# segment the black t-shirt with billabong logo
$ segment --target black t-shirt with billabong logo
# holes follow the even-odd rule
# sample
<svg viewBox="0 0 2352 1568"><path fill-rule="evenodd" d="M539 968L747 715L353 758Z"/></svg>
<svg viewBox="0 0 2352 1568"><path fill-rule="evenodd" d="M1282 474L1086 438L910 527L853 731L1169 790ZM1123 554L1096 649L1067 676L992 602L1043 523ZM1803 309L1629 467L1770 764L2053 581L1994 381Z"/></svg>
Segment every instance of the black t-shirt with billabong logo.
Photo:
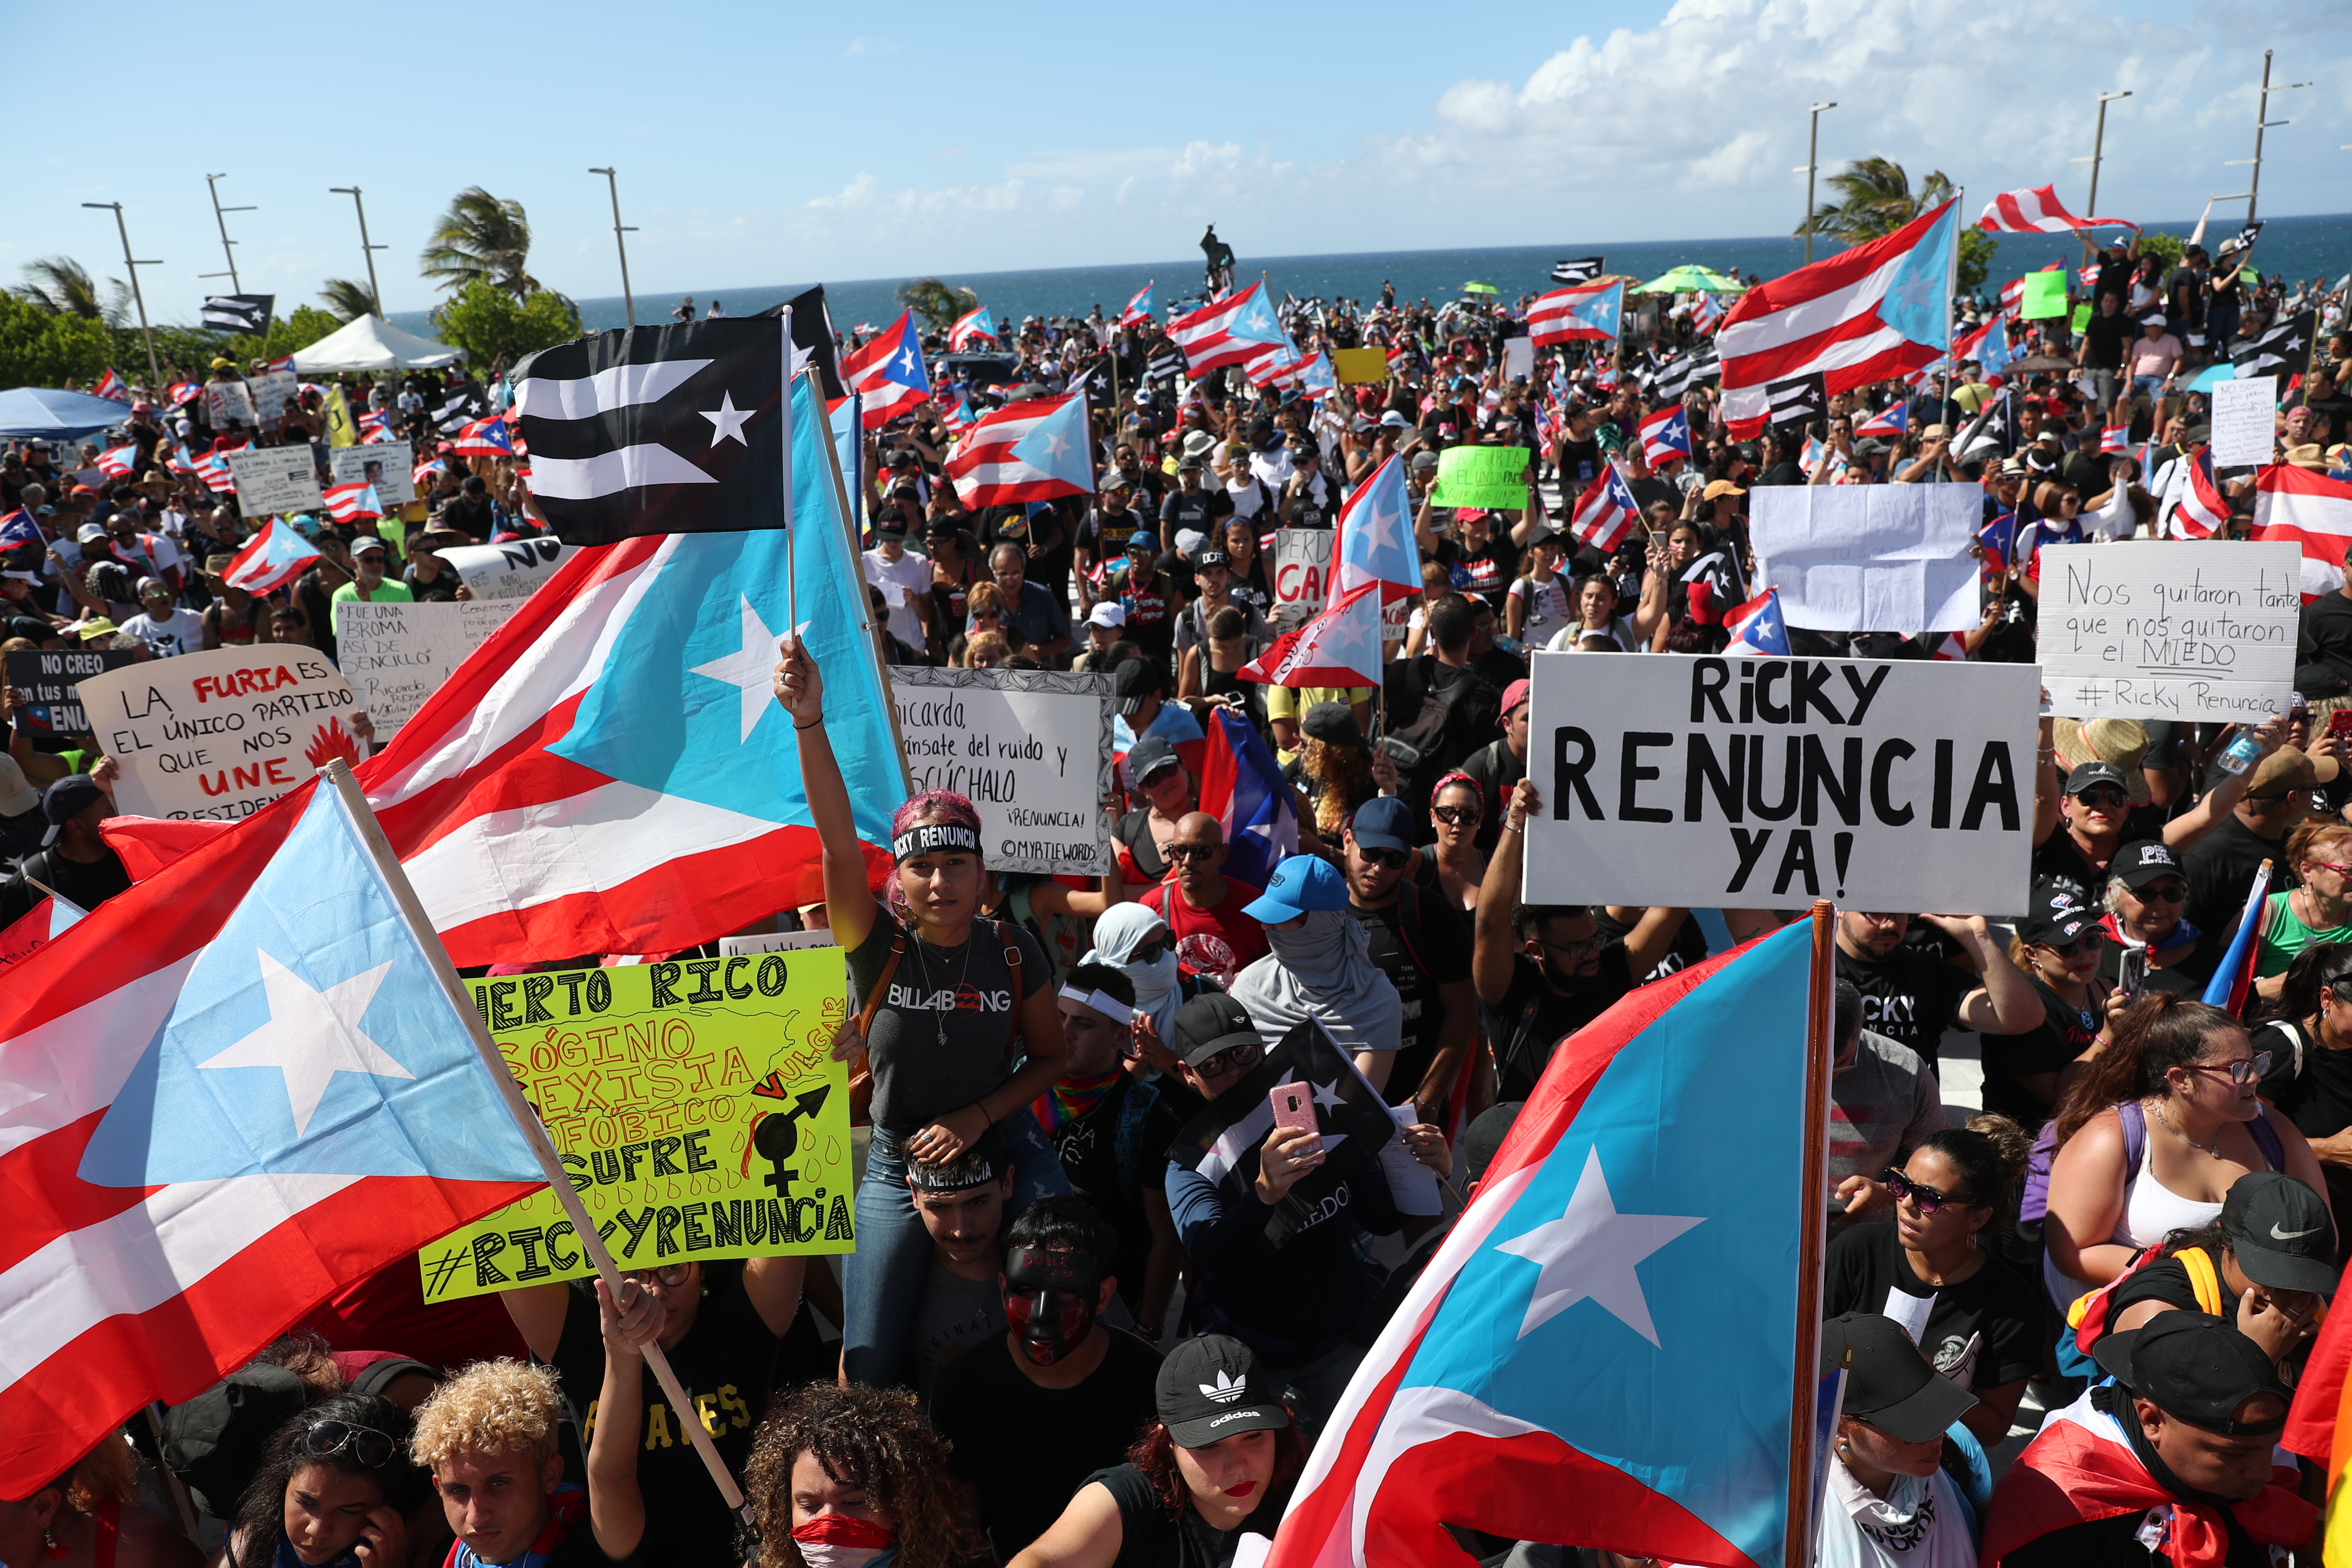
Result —
<svg viewBox="0 0 2352 1568"><path fill-rule="evenodd" d="M1050 977L1042 950L1029 931L1009 923L978 921L971 941L951 948L937 948L910 932L883 1002L866 1033L868 1059L873 1076L872 1115L875 1125L898 1134L910 1133L940 1116L974 1103L1005 1082L1016 1056L1017 1013L1005 949L1017 946L1022 959L1021 996L1034 994ZM886 916L847 957L856 1007L861 1011L889 958L897 926Z"/></svg>
<svg viewBox="0 0 2352 1568"><path fill-rule="evenodd" d="M1836 960L1838 975L1854 984L1863 997L1863 1026L1911 1047L1935 1071L1941 1037L1952 1023L1961 1000L1981 982L1973 974L1950 964L1933 950L1901 945L1885 959L1854 959L1840 948Z"/></svg>

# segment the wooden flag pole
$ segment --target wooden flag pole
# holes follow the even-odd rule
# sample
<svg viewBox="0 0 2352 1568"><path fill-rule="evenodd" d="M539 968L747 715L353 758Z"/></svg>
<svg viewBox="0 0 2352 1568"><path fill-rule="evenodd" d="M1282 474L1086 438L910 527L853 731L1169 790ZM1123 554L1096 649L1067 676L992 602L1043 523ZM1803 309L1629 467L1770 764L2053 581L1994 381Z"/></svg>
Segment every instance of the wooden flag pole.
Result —
<svg viewBox="0 0 2352 1568"><path fill-rule="evenodd" d="M339 793L362 842L375 863L403 918L425 955L457 1016L464 1020L475 1048L498 1088L503 1102L529 1144L584 1251L616 1301L622 1297L622 1278L602 1236L573 1187L535 1110L526 1100L489 1034L479 1010L466 992L443 945L348 765L338 758L320 769L320 775ZM752 1510L707 1432L690 1397L657 1342L646 1342L640 1350L728 1506L756 1529Z"/></svg>
<svg viewBox="0 0 2352 1568"><path fill-rule="evenodd" d="M1783 1559L1785 1568L1808 1568L1812 1557L1810 1523L1816 1489L1812 1455L1819 1352L1820 1311L1826 1226L1826 1146L1831 1066L1835 1047L1832 1022L1835 977L1834 907L1827 900L1815 900L1811 910L1812 942L1805 1035L1804 1120L1799 1215L1800 1246L1789 1449L1789 1489Z"/></svg>
<svg viewBox="0 0 2352 1568"><path fill-rule="evenodd" d="M794 485L792 463L792 442L789 433L782 445L782 500L787 540L786 574L788 627L796 637L799 622L796 605L796 550L793 545L792 507ZM782 393L783 413L789 432L794 376L791 371L794 350L792 333L792 311L788 303L780 313L784 374ZM816 395L813 400L820 417L825 417L825 399L817 370L813 361L805 372ZM829 418L824 435L825 447L831 449L832 438Z"/></svg>

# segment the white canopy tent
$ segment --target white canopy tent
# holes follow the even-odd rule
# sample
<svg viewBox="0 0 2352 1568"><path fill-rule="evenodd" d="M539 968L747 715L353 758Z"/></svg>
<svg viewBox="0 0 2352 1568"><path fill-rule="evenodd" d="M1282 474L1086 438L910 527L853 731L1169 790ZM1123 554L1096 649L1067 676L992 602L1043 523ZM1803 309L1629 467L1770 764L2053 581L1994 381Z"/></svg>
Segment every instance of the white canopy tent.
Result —
<svg viewBox="0 0 2352 1568"><path fill-rule="evenodd" d="M300 375L357 372L376 372L416 368L439 368L457 363L463 354L441 343L414 335L393 325L380 316L363 315L317 342L294 353L294 369Z"/></svg>

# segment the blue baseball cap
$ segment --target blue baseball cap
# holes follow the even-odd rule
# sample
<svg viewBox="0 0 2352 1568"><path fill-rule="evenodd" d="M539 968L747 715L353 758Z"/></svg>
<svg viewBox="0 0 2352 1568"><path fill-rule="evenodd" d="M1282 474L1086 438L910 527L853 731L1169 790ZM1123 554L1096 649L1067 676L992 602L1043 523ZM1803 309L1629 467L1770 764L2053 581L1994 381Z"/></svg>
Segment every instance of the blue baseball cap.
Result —
<svg viewBox="0 0 2352 1568"><path fill-rule="evenodd" d="M1349 826L1356 842L1361 847L1377 849L1408 851L1412 847L1413 815L1402 799L1391 796L1376 796L1357 808Z"/></svg>
<svg viewBox="0 0 2352 1568"><path fill-rule="evenodd" d="M1349 895L1343 877L1334 866L1318 857L1302 855L1286 858L1277 866L1260 897L1245 907L1244 912L1265 924L1287 921L1313 910L1341 910L1349 905Z"/></svg>

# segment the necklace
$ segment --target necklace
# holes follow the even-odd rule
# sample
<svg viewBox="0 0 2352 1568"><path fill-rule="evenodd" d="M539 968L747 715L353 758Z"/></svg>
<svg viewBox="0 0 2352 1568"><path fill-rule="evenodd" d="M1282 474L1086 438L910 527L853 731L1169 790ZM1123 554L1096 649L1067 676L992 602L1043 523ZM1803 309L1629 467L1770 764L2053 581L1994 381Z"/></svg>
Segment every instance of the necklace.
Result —
<svg viewBox="0 0 2352 1568"><path fill-rule="evenodd" d="M932 1010L935 1016L937 1045L943 1049L949 1043L944 1021L952 1010L968 973L976 933L968 933L963 961L955 989L951 992L942 988L934 988L932 994ZM919 968L927 982L929 978L929 961L926 950L930 944L917 932L915 940Z"/></svg>
<svg viewBox="0 0 2352 1568"><path fill-rule="evenodd" d="M2189 1138L2181 1130L2175 1126L2159 1104L2154 1108L2155 1118L2168 1132L2191 1148L2206 1153L2218 1161L2221 1158L2219 1148L2218 1133L2212 1145L2209 1146L2200 1143Z"/></svg>

